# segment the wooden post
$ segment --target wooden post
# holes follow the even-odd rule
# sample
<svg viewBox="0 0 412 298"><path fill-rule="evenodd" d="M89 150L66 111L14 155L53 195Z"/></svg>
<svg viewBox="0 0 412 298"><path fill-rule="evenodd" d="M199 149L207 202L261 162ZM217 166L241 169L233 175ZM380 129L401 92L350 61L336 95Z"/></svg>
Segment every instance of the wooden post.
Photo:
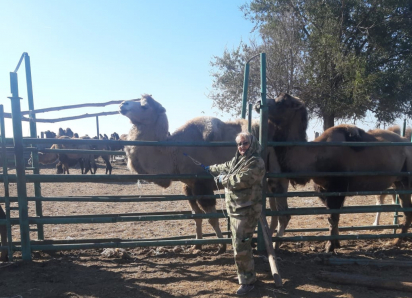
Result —
<svg viewBox="0 0 412 298"><path fill-rule="evenodd" d="M350 285L363 286L373 288L373 289L378 288L390 290L395 290L408 292L412 292L412 282L404 282L372 277L362 275L331 272L322 271L316 275L320 280L326 280L334 283Z"/></svg>
<svg viewBox="0 0 412 298"><path fill-rule="evenodd" d="M97 115L96 117L96 123L97 135L98 139L100 134L99 131L99 120Z"/></svg>
<svg viewBox="0 0 412 298"><path fill-rule="evenodd" d="M261 217L260 215L259 221L261 225L263 228L263 236L265 241L266 249L273 279L274 279L275 285L277 287L282 287L282 280L277 266L276 257L273 247L270 231L268 225L265 214L262 212Z"/></svg>

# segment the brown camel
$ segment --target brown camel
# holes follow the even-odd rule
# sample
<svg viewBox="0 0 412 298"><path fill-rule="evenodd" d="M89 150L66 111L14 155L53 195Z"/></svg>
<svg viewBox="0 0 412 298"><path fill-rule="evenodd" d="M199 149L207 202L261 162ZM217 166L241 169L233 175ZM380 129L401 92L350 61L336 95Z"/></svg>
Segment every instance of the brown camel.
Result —
<svg viewBox="0 0 412 298"><path fill-rule="evenodd" d="M111 145L110 148L111 151L122 151L124 150L124 146L122 145ZM120 136L115 132L111 134L110 139L111 140L117 141L120 140ZM111 155L110 158L111 162L115 162L115 156L117 155ZM127 137L123 139L126 140Z"/></svg>
<svg viewBox="0 0 412 298"><path fill-rule="evenodd" d="M230 122L224 122L214 117L198 117L189 121L170 135L168 131L168 121L165 108L149 95L144 95L139 102L125 101L120 106L120 113L129 118L133 125L126 140L185 142L193 141L202 142L233 141L238 133L247 130L247 120L242 119ZM201 167L195 164L186 155L207 165L225 162L233 157L236 149L228 147L171 147L133 146L125 146L125 150L128 160L128 168L140 174L200 174L205 173ZM182 180L184 192L187 196L196 195L211 195L216 186L212 180L188 179ZM193 214L210 213L216 213L216 200L207 199L189 200ZM276 157L274 157L274 150L269 149L267 160L271 163L268 167L271 171L279 170ZM217 218L211 218L209 221L217 236L222 239L222 235ZM196 225L196 239L202 239L202 219L195 219ZM166 188L171 184L171 180L157 179L152 182ZM220 245L219 252L225 251L227 245ZM271 183L271 185L283 185L286 183ZM253 125L255 132L257 126Z"/></svg>
<svg viewBox="0 0 412 298"><path fill-rule="evenodd" d="M411 171L412 167L410 150L405 146L359 147L333 147L329 146L315 147L289 146L283 147L277 146L275 149L282 171L295 173L304 172L367 172L371 171L394 172L400 172ZM328 209L340 209L343 205L345 196L321 196L325 192L366 191L376 191L385 190L393 185L397 189L411 189L411 182L408 176L350 176L348 177L320 177L292 178L291 183L305 184L312 178L316 189L320 194L321 199ZM284 93L277 98L268 100L269 119L275 126L276 131L274 141L295 141L306 142L307 111L303 103L298 99ZM407 140L390 131L377 129L367 132L352 125L340 125L328 129L313 142L343 142L347 141L356 142L403 142ZM339 214L331 214L328 219L330 224L330 235L338 235ZM412 217L412 212L405 212L405 221L401 233L406 233L411 223ZM329 252L341 246L338 240L328 241L325 251ZM411 195L400 195L401 205L405 207L411 207ZM403 239L395 239L394 244L399 245Z"/></svg>
<svg viewBox="0 0 412 298"><path fill-rule="evenodd" d="M376 198L376 205L382 205L384 202L385 198L390 196L392 200L392 204L396 204L396 196L395 194L391 195L381 194L383 195L377 195ZM406 141L410 141L411 139L412 130L409 126L405 131L405 135ZM388 130L393 132L399 135L401 134L401 130L399 126L395 126L389 127ZM373 223L374 227L379 225L381 212L377 212ZM407 147L407 149L412 150L412 147Z"/></svg>
<svg viewBox="0 0 412 298"><path fill-rule="evenodd" d="M87 154L80 154L72 153L68 154L54 153L43 153L39 152L38 159L39 157L39 163L44 164L49 164L54 163L57 159L59 162L56 166L57 170L56 174L69 174L69 167L73 167L78 163L80 163L81 170L82 174L86 174L89 170L93 174L91 169L95 167L93 155ZM91 149L89 145L58 144L57 144L53 144L50 149L81 149L86 150ZM70 137L66 136L61 136L60 139L70 139ZM81 137L81 139L91 139L88 137Z"/></svg>
<svg viewBox="0 0 412 298"><path fill-rule="evenodd" d="M99 157L103 157L102 158L105 163L105 174L107 174L111 175L112 171L112 166L110 162L110 158L108 154L102 154L100 155L93 155L93 161ZM110 150L109 146L107 145L92 145L90 148L94 150ZM93 139L97 139L108 140L107 136L105 133L104 136L100 134L99 137L93 137ZM94 163L94 165L93 170L94 168L94 173L96 173L97 167L96 163Z"/></svg>

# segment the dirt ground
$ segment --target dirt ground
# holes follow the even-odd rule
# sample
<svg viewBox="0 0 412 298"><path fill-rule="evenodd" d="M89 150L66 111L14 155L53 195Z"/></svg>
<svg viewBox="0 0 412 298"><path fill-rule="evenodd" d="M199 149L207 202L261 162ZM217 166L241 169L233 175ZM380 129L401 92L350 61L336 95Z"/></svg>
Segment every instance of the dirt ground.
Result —
<svg viewBox="0 0 412 298"><path fill-rule="evenodd" d="M225 254L216 255L217 246L207 245L201 250L191 250L190 246L127 249L123 256L105 256L104 249L94 249L52 252L33 252L33 262L22 262L20 253L14 253L14 263L0 263L0 298L84 297L232 297L238 287L231 245ZM359 298L412 297L412 292L382 289L375 287L369 287L331 283L319 277L319 272L358 274L390 281L412 282L412 268L397 266L345 265L326 265L325 261L332 257L342 259L353 258L404 262L411 261L412 242L407 242L397 249L386 244L391 240L341 241L342 248L333 254L324 254L324 242L284 242L277 254L279 268L284 284L283 288L275 289L266 256L255 253L255 259L258 281L255 289L245 297L299 297L318 298L334 297ZM70 239L105 238L142 239L195 234L195 225L193 220L179 220L181 221L129 222L106 224L87 224L45 225L45 239ZM141 212L190 210L187 201L173 202L137 203L43 202L43 212L45 216L57 216L91 214L120 214ZM151 183L64 183L58 184L42 183L42 196L93 195L182 194L181 184L177 181L165 190ZM287 228L328 228L326 215L293 216ZM343 214L340 226L372 225L375 214ZM322 206L317 198L297 198L289 198L289 207L309 207ZM374 197L349 197L345 205L366 205L375 203ZM130 174L123 163L114 164L113 174ZM382 214L381 224L391 224L393 219L392 213ZM12 226L13 240L19 240L19 226ZM51 174L55 171L53 167L41 169L41 174ZM227 219L220 219L222 231L227 231ZM213 233L208 223L203 222L204 233ZM30 216L34 216L34 202L29 202ZM11 196L16 196L16 185L11 183ZM393 233L386 231L361 231L358 233ZM98 175L104 173L104 165L99 163ZM33 185L28 185L28 195L33 196ZM307 235L326 235L326 232L307 233ZM70 174L80 174L80 169L73 169ZM218 200L217 209L223 208L222 200ZM37 239L36 232L31 232L31 240ZM298 234L288 232L286 236L298 236ZM312 190L309 186L297 190Z"/></svg>

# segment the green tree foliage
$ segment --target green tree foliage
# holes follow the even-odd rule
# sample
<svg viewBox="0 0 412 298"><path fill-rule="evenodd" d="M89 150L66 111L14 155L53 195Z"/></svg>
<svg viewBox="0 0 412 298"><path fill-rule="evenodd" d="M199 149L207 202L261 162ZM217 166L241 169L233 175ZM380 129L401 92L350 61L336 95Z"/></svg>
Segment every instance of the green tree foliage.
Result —
<svg viewBox="0 0 412 298"><path fill-rule="evenodd" d="M393 1L349 0L345 1L319 0L253 0L241 8L244 16L254 22L263 42L249 46L243 44L233 52L225 51L223 58L215 57L212 66L219 69L211 74L215 77L214 91L210 96L216 104L216 94L220 95L218 107L226 105L227 111L240 104L241 90L235 92L235 84L227 80L219 81L220 78L230 76L234 65L239 73L238 88L241 88L243 65L248 58L259 52L266 52L268 59L268 96L275 96L283 91L294 94L304 100L312 115L323 119L325 129L334 125L336 119L354 120L363 118L368 110L372 111L380 122L389 123L403 114L412 115L412 89L411 79L412 71L411 45L412 29L412 1L403 0ZM256 86L254 85L251 98L257 100ZM231 93L226 93L230 86ZM234 109L236 114L240 109ZM235 103L228 106L228 102Z"/></svg>

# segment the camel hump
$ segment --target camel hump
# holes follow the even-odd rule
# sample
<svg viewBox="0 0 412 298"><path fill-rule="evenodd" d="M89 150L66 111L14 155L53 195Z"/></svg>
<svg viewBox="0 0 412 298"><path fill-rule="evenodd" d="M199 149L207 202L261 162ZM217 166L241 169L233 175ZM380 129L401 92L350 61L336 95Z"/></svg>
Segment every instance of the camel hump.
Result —
<svg viewBox="0 0 412 298"><path fill-rule="evenodd" d="M354 125L348 124L343 124L327 129L316 141L337 142L374 142L378 141L373 135L369 134L362 129ZM355 151L361 151L365 149L365 147L349 147Z"/></svg>
<svg viewBox="0 0 412 298"><path fill-rule="evenodd" d="M217 118L211 117L205 117L204 120L205 121L204 125L203 136L203 140L209 142L222 140L222 131L224 130L223 125L224 127L224 122Z"/></svg>
<svg viewBox="0 0 412 298"><path fill-rule="evenodd" d="M361 129L355 126L355 125L346 124L342 124L330 128L326 130L325 131L319 138L318 141L337 142L358 142L363 140L362 138L366 132Z"/></svg>
<svg viewBox="0 0 412 298"><path fill-rule="evenodd" d="M175 131L172 135L172 139L182 141L196 140L209 142L225 140L223 136L225 128L225 123L217 118L211 117L203 116L201 117L197 117L190 120L184 125Z"/></svg>
<svg viewBox="0 0 412 298"><path fill-rule="evenodd" d="M401 135L401 131L400 126L396 125L389 127L387 130L395 133L399 135Z"/></svg>

